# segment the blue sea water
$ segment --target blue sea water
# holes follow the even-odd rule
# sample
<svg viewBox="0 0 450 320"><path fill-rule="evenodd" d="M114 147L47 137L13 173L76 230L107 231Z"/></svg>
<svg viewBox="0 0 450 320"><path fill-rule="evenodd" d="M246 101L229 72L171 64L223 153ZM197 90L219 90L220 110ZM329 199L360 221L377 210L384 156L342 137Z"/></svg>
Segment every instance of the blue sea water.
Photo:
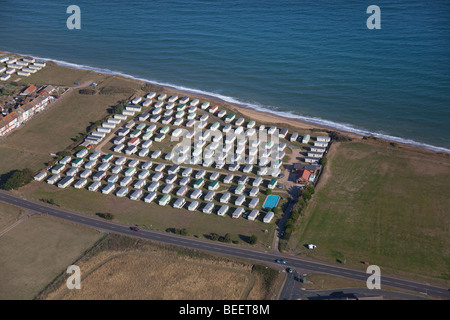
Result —
<svg viewBox="0 0 450 320"><path fill-rule="evenodd" d="M124 74L197 92L212 94L229 101L238 102L244 105L364 134L369 134L450 152L450 2L445 0L353 1L233 0L211 1L204 0L98 1L2 0L0 14L0 50L25 54ZM381 30L369 30L366 26L367 6L377 4L381 11ZM81 8L81 30L70 30L66 27L67 7L74 4Z"/></svg>

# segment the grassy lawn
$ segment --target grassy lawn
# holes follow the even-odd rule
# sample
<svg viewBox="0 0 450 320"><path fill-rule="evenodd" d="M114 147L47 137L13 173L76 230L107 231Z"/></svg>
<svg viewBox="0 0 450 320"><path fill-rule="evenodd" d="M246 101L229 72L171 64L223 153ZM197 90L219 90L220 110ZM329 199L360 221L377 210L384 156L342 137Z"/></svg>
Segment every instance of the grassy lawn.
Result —
<svg viewBox="0 0 450 320"><path fill-rule="evenodd" d="M216 233L222 236L229 232L232 240L239 241L239 244L246 245L249 236L256 235L258 239L256 247L265 248L272 245L273 234L276 227L274 223L266 224L259 220L251 221L243 218L233 219L228 215L221 217L215 214L207 214L197 211L192 212L185 209L176 209L169 205L162 207L155 203L146 203L142 200L134 201L127 198L119 198L115 194L105 195L100 192L92 192L85 189L76 189L72 187L61 189L43 182L33 182L20 189L20 193L27 198L36 199L54 199L55 203L63 207L82 213L94 216L98 213L104 213L108 212L114 214L114 220L125 224L136 225L146 228L164 231L168 228L186 228L189 235L203 238L211 233Z"/></svg>
<svg viewBox="0 0 450 320"><path fill-rule="evenodd" d="M11 225L19 219L24 214L26 214L26 210L22 209L18 207L1 202L0 203L0 231L6 228Z"/></svg>
<svg viewBox="0 0 450 320"><path fill-rule="evenodd" d="M0 299L32 299L51 281L71 264L98 240L103 235L93 230L41 216L35 215L18 225L0 238L0 263L2 274L0 281Z"/></svg>
<svg viewBox="0 0 450 320"><path fill-rule="evenodd" d="M442 280L450 280L450 242L449 232L450 218L448 214L450 206L450 195L448 187L450 176L450 165L447 157L431 153L402 150L379 145L356 142L349 142L333 146L334 152L330 152L327 177L323 178L299 225L299 230L291 238L290 245L296 252L300 252L314 258L331 262L345 262L347 266L363 266L360 261L367 261L390 273L425 276ZM317 249L311 252L303 246L308 243L317 244Z"/></svg>

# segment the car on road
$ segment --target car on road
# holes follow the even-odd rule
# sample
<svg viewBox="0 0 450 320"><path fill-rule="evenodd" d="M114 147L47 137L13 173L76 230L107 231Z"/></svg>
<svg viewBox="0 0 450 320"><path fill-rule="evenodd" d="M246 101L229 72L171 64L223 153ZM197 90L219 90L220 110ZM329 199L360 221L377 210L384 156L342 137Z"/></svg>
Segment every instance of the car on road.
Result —
<svg viewBox="0 0 450 320"><path fill-rule="evenodd" d="M138 227L131 227L129 228L133 231L137 231L136 232L140 230Z"/></svg>
<svg viewBox="0 0 450 320"><path fill-rule="evenodd" d="M295 270L291 268L287 268L286 271L289 273L293 273L294 271Z"/></svg>
<svg viewBox="0 0 450 320"><path fill-rule="evenodd" d="M281 264L286 264L286 261L282 259L276 259L275 262Z"/></svg>
<svg viewBox="0 0 450 320"><path fill-rule="evenodd" d="M316 247L316 245L312 244L308 244L308 249L315 249Z"/></svg>

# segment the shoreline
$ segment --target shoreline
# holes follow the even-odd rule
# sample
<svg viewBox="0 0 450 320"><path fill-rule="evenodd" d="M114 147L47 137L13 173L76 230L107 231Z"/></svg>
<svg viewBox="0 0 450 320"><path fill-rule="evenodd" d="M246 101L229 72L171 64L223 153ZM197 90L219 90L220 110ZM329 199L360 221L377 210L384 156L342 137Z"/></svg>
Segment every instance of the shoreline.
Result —
<svg viewBox="0 0 450 320"><path fill-rule="evenodd" d="M61 67L83 70L87 70L107 75L122 77L132 81L136 81L144 85L149 84L160 88L163 90L183 95L191 94L196 96L209 99L211 104L217 104L230 110L240 113L246 117L259 122L280 123L303 130L320 130L326 132L336 132L349 138L362 140L364 138L374 140L385 141L388 145L393 143L397 146L400 145L409 149L428 151L450 155L450 149L443 147L431 145L410 139L397 137L386 134L372 132L361 129L354 128L347 124L343 123L337 123L319 118L311 118L305 117L286 111L280 111L257 105L240 101L235 98L225 96L211 92L174 85L137 77L117 71L78 64L50 58L39 57L32 54L26 54L4 51L0 51L0 53L7 54L15 54L23 56L31 56L42 61L52 62Z"/></svg>

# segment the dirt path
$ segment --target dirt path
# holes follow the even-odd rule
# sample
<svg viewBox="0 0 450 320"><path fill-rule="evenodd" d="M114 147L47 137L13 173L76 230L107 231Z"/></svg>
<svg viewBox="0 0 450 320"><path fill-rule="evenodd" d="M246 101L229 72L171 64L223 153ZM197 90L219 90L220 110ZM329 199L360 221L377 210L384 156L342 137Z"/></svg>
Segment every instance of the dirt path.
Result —
<svg viewBox="0 0 450 320"><path fill-rule="evenodd" d="M1 237L16 227L20 224L25 221L31 216L34 214L32 212L31 214L27 214L23 216L18 220L12 224L0 231L0 237Z"/></svg>

